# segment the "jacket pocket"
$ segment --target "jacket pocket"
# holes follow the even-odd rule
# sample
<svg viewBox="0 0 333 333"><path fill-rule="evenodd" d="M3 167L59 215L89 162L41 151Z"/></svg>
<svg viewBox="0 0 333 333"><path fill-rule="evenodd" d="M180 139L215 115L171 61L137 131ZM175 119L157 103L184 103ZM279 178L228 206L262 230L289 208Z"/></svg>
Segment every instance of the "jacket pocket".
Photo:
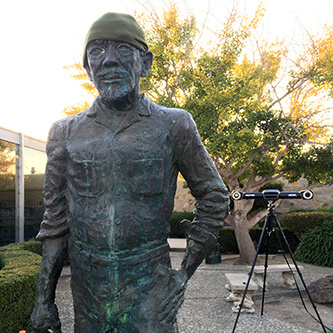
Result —
<svg viewBox="0 0 333 333"><path fill-rule="evenodd" d="M68 187L72 192L84 197L96 197L103 193L103 170L105 167L106 160L105 160L104 156L95 156L95 153L91 153L87 156L75 155L70 155L70 160L68 166Z"/></svg>
<svg viewBox="0 0 333 333"><path fill-rule="evenodd" d="M150 196L154 195L161 194L163 190L163 176L164 172L163 167L163 160L159 158L151 159L129 160L127 164L129 181L128 187L132 194L137 194L146 196Z"/></svg>

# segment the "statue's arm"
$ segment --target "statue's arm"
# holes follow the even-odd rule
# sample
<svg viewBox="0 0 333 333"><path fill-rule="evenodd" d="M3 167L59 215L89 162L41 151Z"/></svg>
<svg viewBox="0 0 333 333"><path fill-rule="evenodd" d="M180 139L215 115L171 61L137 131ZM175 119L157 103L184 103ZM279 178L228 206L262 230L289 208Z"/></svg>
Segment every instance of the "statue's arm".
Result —
<svg viewBox="0 0 333 333"><path fill-rule="evenodd" d="M43 240L43 252L41 268L39 275L37 287L37 298L35 307L31 317L31 322L34 329L32 332L41 333L48 332L49 327L55 332L61 332L61 326L56 305L55 304L55 294L57 282L62 270L64 262L67 256L68 236L64 236L52 239L52 238Z"/></svg>
<svg viewBox="0 0 333 333"><path fill-rule="evenodd" d="M193 221L183 221L182 226L189 239L188 247L181 266L181 270L185 271L188 279L192 276L196 269L202 261L217 244L217 236L220 230L223 226L224 220L227 216L229 211L229 193L208 153L202 143L195 124L191 116L187 114L183 120L179 123L177 147L177 160L178 168L185 179L193 196L196 200L195 216Z"/></svg>
<svg viewBox="0 0 333 333"><path fill-rule="evenodd" d="M46 168L43 195L44 195L45 211L41 227L36 239L42 241L43 252L42 253L42 262L37 285L37 299L35 307L31 317L32 327L35 329L31 332L46 333L48 328L52 328L54 332L60 332L60 323L57 308L55 304L55 292L58 279L68 253L68 239L67 210L67 203L65 194L66 190L66 156L63 141L61 135L61 127L56 124L51 128L47 145L47 155L48 159Z"/></svg>
<svg viewBox="0 0 333 333"><path fill-rule="evenodd" d="M173 136L175 144L175 150L176 162L179 170L187 182L192 194L196 199L195 217L193 221L184 220L182 223L184 229L189 239L187 249L179 270L160 271L160 276L170 275L170 281L167 293L158 310L159 314L159 319L174 322L176 317L177 312L184 299L184 294L187 282L207 255L217 244L217 236L229 211L229 195L226 187L220 177L209 155L203 145L201 141L194 122L191 116L187 113L183 113L175 124L173 131Z"/></svg>

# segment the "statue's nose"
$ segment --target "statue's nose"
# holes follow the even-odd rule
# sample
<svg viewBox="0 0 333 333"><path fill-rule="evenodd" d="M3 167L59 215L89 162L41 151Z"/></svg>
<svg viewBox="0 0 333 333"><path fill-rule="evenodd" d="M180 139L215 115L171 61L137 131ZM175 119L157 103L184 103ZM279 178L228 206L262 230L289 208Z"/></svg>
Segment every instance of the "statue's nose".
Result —
<svg viewBox="0 0 333 333"><path fill-rule="evenodd" d="M118 56L115 50L112 46L113 45L109 45L106 50L105 55L104 62L103 60L103 65L107 67L111 67L117 65L118 63Z"/></svg>

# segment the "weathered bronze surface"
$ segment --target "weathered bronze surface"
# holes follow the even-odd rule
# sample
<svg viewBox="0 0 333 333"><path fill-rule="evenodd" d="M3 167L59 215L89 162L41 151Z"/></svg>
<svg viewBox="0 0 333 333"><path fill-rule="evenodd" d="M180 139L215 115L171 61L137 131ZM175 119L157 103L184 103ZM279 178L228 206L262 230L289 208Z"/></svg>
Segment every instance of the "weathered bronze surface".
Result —
<svg viewBox="0 0 333 333"><path fill-rule="evenodd" d="M48 161L45 178L44 199L46 208L43 221L37 238L43 242L43 259L39 277L37 302L32 316L33 332L46 332L49 327L55 332L62 332L56 306L54 302L56 284L66 257L69 256L71 268L71 286L73 295L75 316L75 332L86 333L126 332L155 333L177 332L176 315L182 303L187 282L210 249L216 245L216 236L228 212L228 192L203 145L190 114L183 110L168 108L154 104L145 95L140 94L139 79L148 73L154 57L150 51L143 51L128 43L105 38L89 41L86 51L86 69L100 94L90 108L78 114L56 122L50 130L47 148ZM172 211L178 171L182 174L196 200L196 212L194 221L184 221L183 226L190 240L181 268L177 270L171 269L167 239L169 234L169 220Z"/></svg>

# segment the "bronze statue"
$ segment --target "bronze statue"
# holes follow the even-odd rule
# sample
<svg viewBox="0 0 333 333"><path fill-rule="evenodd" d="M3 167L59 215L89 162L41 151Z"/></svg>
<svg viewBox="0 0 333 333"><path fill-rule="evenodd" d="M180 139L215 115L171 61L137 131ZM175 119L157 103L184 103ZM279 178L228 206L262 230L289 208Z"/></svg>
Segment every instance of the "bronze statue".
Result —
<svg viewBox="0 0 333 333"><path fill-rule="evenodd" d="M183 301L186 283L211 248L216 245L216 236L228 212L228 192L201 141L192 117L184 110L168 108L154 104L145 95L140 93L139 80L148 73L153 61L153 55L148 49L143 30L131 15L108 12L95 22L89 30L84 49L84 67L100 94L89 109L54 123L50 131L47 146L48 161L45 175L44 198L46 209L40 231L36 238L43 242L43 259L39 276L37 301L32 317L33 332L45 333L49 327L55 332L62 332L57 309L54 303L56 284L68 253L70 261L72 290L75 316L75 332L86 333L129 332L152 333L177 332L176 314ZM172 212L178 172L182 174L197 202L194 221L183 221L183 227L190 240L180 269L175 270L171 268L167 239L169 234L169 220Z"/></svg>

